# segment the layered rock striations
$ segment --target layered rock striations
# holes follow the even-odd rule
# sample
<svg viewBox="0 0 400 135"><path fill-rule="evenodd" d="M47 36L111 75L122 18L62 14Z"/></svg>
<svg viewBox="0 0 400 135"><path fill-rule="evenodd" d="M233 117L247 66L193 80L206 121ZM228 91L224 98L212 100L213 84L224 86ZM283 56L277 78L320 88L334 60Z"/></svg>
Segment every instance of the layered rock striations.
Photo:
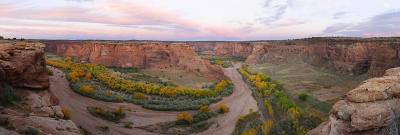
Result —
<svg viewBox="0 0 400 135"><path fill-rule="evenodd" d="M347 93L347 97L345 99L338 102L334 105L330 112L330 120L321 124L321 125L307 134L312 135L394 135L400 133L400 67L387 70L383 77L369 79L363 82L356 88Z"/></svg>
<svg viewBox="0 0 400 135"><path fill-rule="evenodd" d="M49 87L49 76L48 78L44 57L44 44L40 43L37 41L20 41L0 40L0 96L9 100L13 95L10 94L15 92L17 96L20 97L21 101L15 99L11 105L0 106L0 124L1 128L0 133L11 134L25 133L28 134L44 134L77 135L82 133L77 126L70 120L61 120L64 116L58 100L47 88Z"/></svg>
<svg viewBox="0 0 400 135"><path fill-rule="evenodd" d="M400 50L400 38L370 38L366 39L360 38L309 38L307 39L290 40L268 41L240 42L189 42L195 51L209 51L209 54L218 57L233 57L231 56L246 58L246 62L251 64L268 63L286 63L292 61L297 61L301 60L318 66L324 66L332 68L336 71L349 74L360 74L367 73L373 76L379 76L383 74L386 69L400 66L399 50Z"/></svg>
<svg viewBox="0 0 400 135"><path fill-rule="evenodd" d="M65 56L73 56L82 60L85 60L91 63L104 65L107 66L113 66L125 68L129 67L146 68L151 68L164 69L175 68L195 73L200 76L211 78L217 80L223 80L227 79L223 72L222 68L214 65L211 65L210 62L202 59L192 50L191 46L181 42L161 42L129 41L41 41L47 45L46 51L55 53L56 55Z"/></svg>
<svg viewBox="0 0 400 135"><path fill-rule="evenodd" d="M202 60L196 55L194 51L200 51L205 55L223 58L236 57L245 58L247 63L253 64L266 63L283 63L291 61L304 61L319 66L323 66L331 68L336 71L349 74L360 74L367 73L373 76L379 76L383 74L386 69L400 66L399 49L400 51L400 38L370 38L366 39L360 38L307 38L309 39L266 41L244 41L238 42L220 41L176 42L150 41L43 41L46 45L46 51L65 56L76 56L90 61L99 64L122 67L133 67L147 68L152 67L165 68L170 65L178 67L203 75L209 76L210 73L221 76L219 69L214 68L208 64L203 64ZM205 67L211 68L209 72ZM214 75L213 78L219 78Z"/></svg>
<svg viewBox="0 0 400 135"><path fill-rule="evenodd" d="M30 41L12 41L0 40L0 82L4 82L16 87L40 89L49 88L49 79L47 75L47 72L45 68L44 49L44 44L38 42Z"/></svg>
<svg viewBox="0 0 400 135"><path fill-rule="evenodd" d="M247 58L246 62L251 63L278 62L283 62L295 58L300 58L313 64L320 66L324 66L319 63L323 63L327 66L332 67L337 71L350 74L358 74L367 73L373 76L379 76L383 74L386 69L392 68L400 66L399 49L400 51L400 39L394 38L375 38L369 39L347 38L312 38L308 39L280 41L271 42L267 44L259 46L255 46L252 54Z"/></svg>

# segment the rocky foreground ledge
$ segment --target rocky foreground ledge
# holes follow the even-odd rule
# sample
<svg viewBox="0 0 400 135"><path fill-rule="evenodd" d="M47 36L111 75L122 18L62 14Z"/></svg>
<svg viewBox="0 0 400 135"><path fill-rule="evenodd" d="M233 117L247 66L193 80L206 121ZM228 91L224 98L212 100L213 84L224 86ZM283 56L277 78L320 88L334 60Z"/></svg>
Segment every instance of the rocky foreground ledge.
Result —
<svg viewBox="0 0 400 135"><path fill-rule="evenodd" d="M321 124L316 128L310 131L307 135L398 135L400 131L400 67L387 70L383 77L369 79L363 82L356 88L347 93L347 97L343 100L337 102L332 108L330 112L330 120Z"/></svg>
<svg viewBox="0 0 400 135"><path fill-rule="evenodd" d="M66 118L59 104L59 100L48 90L49 84L49 79L46 68L44 56L44 44L34 41L22 41L0 40L0 135L36 134L45 135L77 135L81 134L80 129L70 120L65 120L61 118Z"/></svg>
<svg viewBox="0 0 400 135"><path fill-rule="evenodd" d="M0 40L0 82L4 82L9 84L15 87L29 88L36 89L43 89L49 87L49 79L45 68L44 49L45 45L41 43L33 41L14 41Z"/></svg>

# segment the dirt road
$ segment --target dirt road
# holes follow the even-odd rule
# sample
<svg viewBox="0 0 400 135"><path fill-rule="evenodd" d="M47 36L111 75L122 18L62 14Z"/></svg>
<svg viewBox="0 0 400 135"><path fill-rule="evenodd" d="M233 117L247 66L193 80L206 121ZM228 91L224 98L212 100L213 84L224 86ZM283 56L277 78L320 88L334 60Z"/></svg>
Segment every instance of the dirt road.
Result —
<svg viewBox="0 0 400 135"><path fill-rule="evenodd" d="M239 63L235 64L233 68L225 68L224 71L227 76L231 78L235 88L233 94L225 98L221 101L215 104L212 104L211 107L212 109L216 109L219 104L226 104L230 109L229 113L227 113L218 117L216 123L207 130L203 132L199 133L199 135L230 135L234 131L236 122L240 116L248 114L250 108L252 108L254 112L258 111L257 101L251 96L251 90L247 84L243 80L241 76L237 71L236 68L239 68L241 64Z"/></svg>
<svg viewBox="0 0 400 135"><path fill-rule="evenodd" d="M140 106L128 103L117 103L105 102L84 97L72 91L69 86L69 82L65 78L65 74L61 71L55 68L49 67L54 73L54 75L50 77L50 88L53 94L59 98L61 107L71 110L71 118L76 124L81 126L94 134L120 135L128 135L135 134L140 135L155 134L136 128L129 129L123 127L123 123L128 122L133 122L135 127L153 124L160 122L173 121L180 112L171 112L155 111L144 109ZM230 77L235 86L233 94L227 97L223 98L223 100L215 104L210 105L212 110L216 110L219 104L225 104L230 108L230 112L219 116L214 124L206 131L199 134L209 135L211 134L220 135L228 135L232 133L235 127L235 123L241 115L246 115L251 107L254 111L258 111L257 103L251 95L251 91L246 83L242 79L240 75L235 69L241 65L236 63L234 68L228 68L224 69L226 75ZM89 114L86 109L87 106L97 106L109 109L114 109L120 106L131 109L133 111L127 111L127 118L123 119L121 123L118 124L97 118ZM97 126L108 126L111 130L107 132L101 131Z"/></svg>

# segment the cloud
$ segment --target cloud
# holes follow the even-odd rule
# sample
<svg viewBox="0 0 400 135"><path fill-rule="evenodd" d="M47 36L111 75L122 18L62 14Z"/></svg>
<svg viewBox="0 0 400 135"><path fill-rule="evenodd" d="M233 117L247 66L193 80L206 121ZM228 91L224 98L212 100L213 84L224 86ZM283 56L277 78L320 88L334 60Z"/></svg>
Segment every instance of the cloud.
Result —
<svg viewBox="0 0 400 135"><path fill-rule="evenodd" d="M346 12L341 11L343 12L338 12L333 15L333 19L339 19L346 15L348 13Z"/></svg>
<svg viewBox="0 0 400 135"><path fill-rule="evenodd" d="M266 10L266 12L267 16L261 17L256 20L264 24L268 24L267 25L279 20L280 20L285 13L290 4L291 0L266 0L263 6Z"/></svg>
<svg viewBox="0 0 400 135"><path fill-rule="evenodd" d="M246 33L242 33L240 29L233 29L227 26L218 26L201 24L180 18L180 14L176 12L165 9L158 8L153 5L147 5L128 0L105 0L104 2L96 3L92 6L88 7L74 6L49 7L35 8L17 8L17 5L0 3L4 8L0 9L0 20L7 18L17 20L21 20L17 23L13 23L9 22L3 25L3 30L7 28L11 32L20 34L26 37L39 37L35 35L25 30L35 30L43 33L40 38L47 36L50 38L60 38L61 35L65 34L65 37L71 39L75 33L75 37L86 37L90 38L101 37L108 37L113 38L117 35L122 39L133 37L140 39L190 39L194 40L207 39L241 39L246 37ZM113 31L106 32L100 31L97 28L85 29L86 25L94 25L108 28ZM58 23L78 25L65 30L65 26L45 26L49 24L56 24ZM23 21L35 21L35 24L22 24ZM58 33L53 35L48 33L51 27L51 33ZM9 26L6 24L14 24ZM95 31L99 33L92 33Z"/></svg>
<svg viewBox="0 0 400 135"><path fill-rule="evenodd" d="M367 37L372 37L393 36L400 36L400 11L397 11L393 12L388 12L381 14L375 16L366 21L357 24L347 23L339 23L332 25L328 27L324 30L322 35L324 36L335 35L346 36Z"/></svg>
<svg viewBox="0 0 400 135"><path fill-rule="evenodd" d="M92 0L64 0L67 1L80 2L85 2L94 1Z"/></svg>

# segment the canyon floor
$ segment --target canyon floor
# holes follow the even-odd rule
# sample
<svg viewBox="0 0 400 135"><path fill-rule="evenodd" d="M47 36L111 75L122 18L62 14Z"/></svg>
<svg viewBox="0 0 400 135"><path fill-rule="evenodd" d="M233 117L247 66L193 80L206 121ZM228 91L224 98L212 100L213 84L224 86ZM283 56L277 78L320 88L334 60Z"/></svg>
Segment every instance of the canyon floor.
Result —
<svg viewBox="0 0 400 135"><path fill-rule="evenodd" d="M61 107L71 110L71 118L76 124L81 126L85 129L94 134L117 134L126 135L134 133L143 135L150 134L155 134L157 133L152 133L136 128L129 129L124 127L123 123L129 122L133 122L135 127L149 125L161 122L174 121L180 112L176 112L170 111L166 112L160 111L155 111L144 109L140 106L128 103L117 103L105 102L84 97L72 91L69 86L69 82L65 78L65 74L60 70L51 67L49 68L54 71L54 75L50 77L50 90L59 98ZM215 122L209 129L198 134L229 134L234 130L236 122L240 116L247 114L251 107L254 111L258 111L257 103L251 95L251 91L248 85L245 83L236 69L241 64L236 64L233 68L224 68L224 73L229 77L230 77L235 86L233 94L224 98L219 102L211 105L211 110L217 110L217 106L220 104L225 104L230 108L230 112L216 118L215 117ZM123 105L128 110L132 110L126 112L127 117L120 122L122 123L112 123L90 115L86 109L87 106L96 106L110 109L114 109ZM101 126L109 126L109 131L105 132L100 130Z"/></svg>

